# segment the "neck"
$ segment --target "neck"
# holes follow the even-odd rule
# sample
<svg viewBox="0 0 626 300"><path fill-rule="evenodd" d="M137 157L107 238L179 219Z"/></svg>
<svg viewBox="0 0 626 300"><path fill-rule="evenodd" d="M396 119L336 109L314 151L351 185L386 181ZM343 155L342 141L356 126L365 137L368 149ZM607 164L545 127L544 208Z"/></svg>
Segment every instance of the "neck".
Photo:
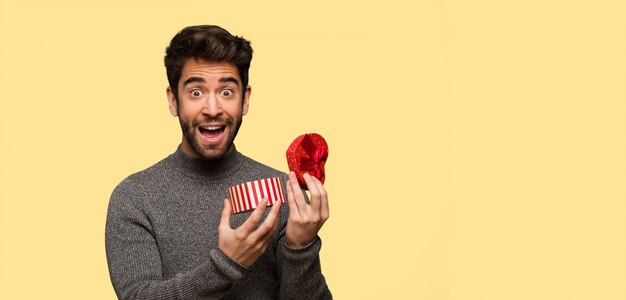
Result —
<svg viewBox="0 0 626 300"><path fill-rule="evenodd" d="M208 179L222 177L227 175L239 168L241 161L241 154L236 149L234 143L225 154L218 159L208 160L187 154L182 143L173 155L174 163L175 168L185 174L195 178Z"/></svg>

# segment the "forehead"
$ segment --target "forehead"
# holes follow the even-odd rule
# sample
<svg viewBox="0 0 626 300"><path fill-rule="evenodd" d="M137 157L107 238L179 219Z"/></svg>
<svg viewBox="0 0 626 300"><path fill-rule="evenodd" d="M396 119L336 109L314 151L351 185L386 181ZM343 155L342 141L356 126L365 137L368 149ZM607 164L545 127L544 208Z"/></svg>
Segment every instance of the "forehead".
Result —
<svg viewBox="0 0 626 300"><path fill-rule="evenodd" d="M219 80L220 78L231 77L241 80L239 74L237 67L233 64L225 62L220 62L208 61L200 59L190 58L185 63L181 72L180 82L183 82L191 77L200 77L206 79L207 81L212 79Z"/></svg>

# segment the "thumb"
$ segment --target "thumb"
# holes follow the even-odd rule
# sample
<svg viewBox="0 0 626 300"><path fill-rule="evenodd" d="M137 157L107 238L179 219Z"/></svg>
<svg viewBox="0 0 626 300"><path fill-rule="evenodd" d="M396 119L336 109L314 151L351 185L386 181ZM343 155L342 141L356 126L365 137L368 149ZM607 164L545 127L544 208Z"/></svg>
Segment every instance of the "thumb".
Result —
<svg viewBox="0 0 626 300"><path fill-rule="evenodd" d="M220 229L231 229L230 218L232 210L230 201L229 201L227 197L224 202L224 208L222 212L220 222L220 226L219 224Z"/></svg>

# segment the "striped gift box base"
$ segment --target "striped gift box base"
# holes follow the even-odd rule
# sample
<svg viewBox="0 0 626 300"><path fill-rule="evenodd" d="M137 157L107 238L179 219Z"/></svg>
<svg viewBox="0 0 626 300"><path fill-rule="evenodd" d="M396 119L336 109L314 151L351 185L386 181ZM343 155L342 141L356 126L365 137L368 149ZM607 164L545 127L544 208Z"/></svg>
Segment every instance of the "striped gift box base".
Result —
<svg viewBox="0 0 626 300"><path fill-rule="evenodd" d="M247 182L229 187L228 190L228 195L234 214L240 213L252 210L257 207L257 204L264 198L268 198L268 207L279 201L284 204L285 200L283 191L282 180L278 177L273 178L269 178Z"/></svg>

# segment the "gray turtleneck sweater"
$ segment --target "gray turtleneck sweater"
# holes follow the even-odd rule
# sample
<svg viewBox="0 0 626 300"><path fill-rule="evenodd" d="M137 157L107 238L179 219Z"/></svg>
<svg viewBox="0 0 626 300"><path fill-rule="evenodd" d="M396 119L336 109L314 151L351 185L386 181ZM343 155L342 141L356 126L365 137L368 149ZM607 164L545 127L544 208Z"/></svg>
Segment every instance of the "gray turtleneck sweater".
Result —
<svg viewBox="0 0 626 300"><path fill-rule="evenodd" d="M284 238L289 211L288 205L281 206L281 215L277 229L265 253L249 268L239 265L218 248L218 225L228 187L239 183L271 177L280 177L286 182L287 174L261 164L243 155L235 149L218 161L208 161L193 159L185 155L179 146L176 152L146 170L133 174L121 182L112 193L109 205L106 226L106 251L111 280L117 296L122 299L333 299L321 271L319 255L322 241L318 238L306 248L293 249L286 246ZM249 212L232 216L231 221L233 228L240 226L249 216Z"/></svg>

